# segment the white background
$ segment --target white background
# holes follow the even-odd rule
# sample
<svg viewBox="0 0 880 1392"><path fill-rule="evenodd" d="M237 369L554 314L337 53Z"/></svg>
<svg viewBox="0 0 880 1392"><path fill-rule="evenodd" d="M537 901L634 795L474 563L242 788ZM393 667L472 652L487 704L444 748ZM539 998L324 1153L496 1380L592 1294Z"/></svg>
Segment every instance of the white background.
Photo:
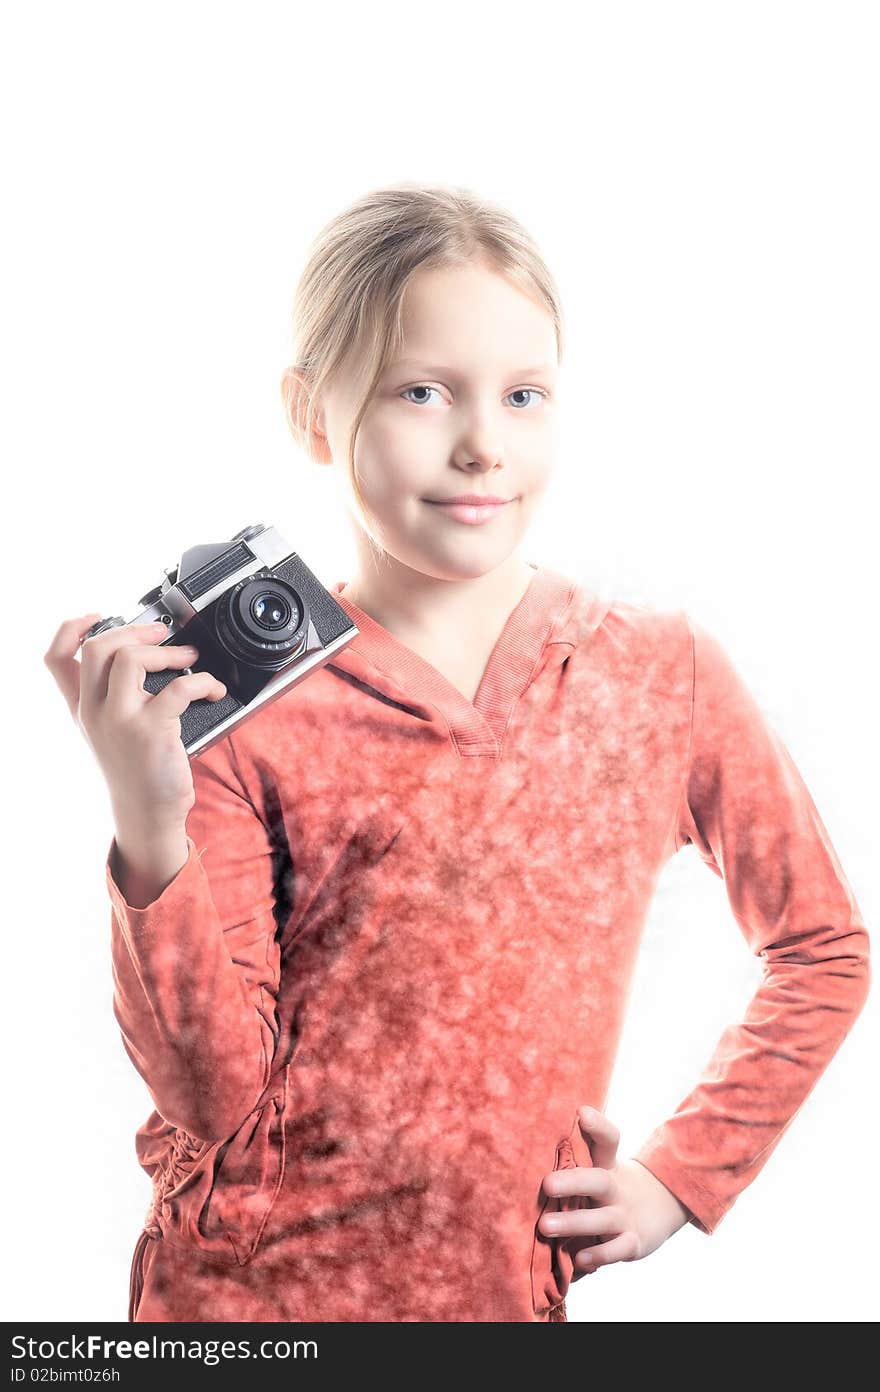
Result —
<svg viewBox="0 0 880 1392"><path fill-rule="evenodd" d="M531 557L635 601L685 607L724 644L794 754L870 926L876 921L876 481L878 469L878 31L872 4L757 3L372 5L311 15L296 4L88 3L8 5L0 34L3 141L2 357L5 482L5 1090L3 1318L125 1321L130 1259L150 1194L132 1140L153 1104L123 1049L111 1009L110 912L103 873L113 825L102 775L41 659L60 621L95 609L129 616L185 545L226 538L252 520L276 523L326 584L348 577L350 535L325 471L309 464L286 431L279 396L292 296L309 241L328 219L367 189L404 178L464 185L510 208L534 234L562 288L567 322L562 467L531 538ZM570 1321L876 1319L877 1008L875 995L764 1170L710 1239L688 1226L648 1259L601 1270L572 1289ZM723 886L688 848L668 865L652 907L608 1107L627 1156L692 1087L724 1027L741 1013L760 976L729 911Z"/></svg>

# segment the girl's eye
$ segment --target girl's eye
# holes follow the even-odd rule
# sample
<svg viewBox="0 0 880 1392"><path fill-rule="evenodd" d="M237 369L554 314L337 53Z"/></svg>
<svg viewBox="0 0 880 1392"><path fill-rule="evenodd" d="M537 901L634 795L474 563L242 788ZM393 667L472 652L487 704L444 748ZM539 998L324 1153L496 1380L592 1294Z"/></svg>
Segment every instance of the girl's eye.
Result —
<svg viewBox="0 0 880 1392"><path fill-rule="evenodd" d="M530 388L522 388L510 393L510 397L526 395L535 398L539 401L547 397L548 393L540 389ZM437 389L425 384L418 384L403 390L400 394L405 397L408 392L433 392ZM426 398L412 403L418 405L425 404ZM517 402L517 409L521 409L521 405Z"/></svg>
<svg viewBox="0 0 880 1392"><path fill-rule="evenodd" d="M406 389L400 394L405 397L407 392L419 391L424 392L429 392L436 391L435 388L425 385L417 385ZM422 401L412 403L414 404L424 404L424 398Z"/></svg>
<svg viewBox="0 0 880 1392"><path fill-rule="evenodd" d="M531 388L520 388L509 394L511 397L516 396L528 395L539 400L546 398L548 393L539 389Z"/></svg>

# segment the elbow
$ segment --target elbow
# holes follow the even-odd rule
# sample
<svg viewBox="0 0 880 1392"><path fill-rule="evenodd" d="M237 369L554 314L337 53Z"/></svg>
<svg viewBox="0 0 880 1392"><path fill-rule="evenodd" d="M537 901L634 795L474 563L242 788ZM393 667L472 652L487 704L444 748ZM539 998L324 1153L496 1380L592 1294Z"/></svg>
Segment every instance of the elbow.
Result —
<svg viewBox="0 0 880 1392"><path fill-rule="evenodd" d="M853 930L852 959L855 977L863 983L866 995L870 986L872 977L871 968L871 951L869 934L866 927L860 921Z"/></svg>
<svg viewBox="0 0 880 1392"><path fill-rule="evenodd" d="M220 1088L208 1086L196 1091L189 1086L183 1094L178 1088L173 1096L154 1097L159 1112L176 1128L207 1145L221 1144L235 1136L249 1116L265 1102L265 1089L240 1093L227 1087Z"/></svg>
<svg viewBox="0 0 880 1392"><path fill-rule="evenodd" d="M869 995L873 980L872 966L869 941L866 929L864 933L863 946L858 956L855 976L857 984L856 992L857 1008L857 1013L861 1011Z"/></svg>
<svg viewBox="0 0 880 1392"><path fill-rule="evenodd" d="M269 1100L267 1068L262 1050L263 1067L226 1066L221 1072L214 1057L196 1062L176 1054L170 1066L164 1070L160 1085L151 1088L157 1109L172 1125L208 1145L222 1143L235 1136L249 1117Z"/></svg>
<svg viewBox="0 0 880 1392"><path fill-rule="evenodd" d="M182 1129L191 1136L210 1146L223 1143L235 1136L247 1118L256 1108L259 1103L243 1101L240 1105L230 1105L228 1101L207 1106L201 1098L197 1106L190 1106L167 1119L178 1129Z"/></svg>
<svg viewBox="0 0 880 1392"><path fill-rule="evenodd" d="M861 1012L870 993L873 977L869 936L864 926L859 925L852 933L847 955L836 960L834 964L835 974L839 980L845 980L846 985L845 993L852 1024Z"/></svg>

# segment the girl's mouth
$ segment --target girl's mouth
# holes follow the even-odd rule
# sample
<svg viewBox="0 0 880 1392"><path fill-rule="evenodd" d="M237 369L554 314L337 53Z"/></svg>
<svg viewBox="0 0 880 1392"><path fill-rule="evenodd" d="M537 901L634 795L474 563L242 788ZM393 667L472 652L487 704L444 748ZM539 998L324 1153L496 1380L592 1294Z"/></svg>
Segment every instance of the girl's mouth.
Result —
<svg viewBox="0 0 880 1392"><path fill-rule="evenodd" d="M455 520L470 525L480 525L488 522L499 515L509 506L509 502L470 504L433 502L425 500L431 506Z"/></svg>

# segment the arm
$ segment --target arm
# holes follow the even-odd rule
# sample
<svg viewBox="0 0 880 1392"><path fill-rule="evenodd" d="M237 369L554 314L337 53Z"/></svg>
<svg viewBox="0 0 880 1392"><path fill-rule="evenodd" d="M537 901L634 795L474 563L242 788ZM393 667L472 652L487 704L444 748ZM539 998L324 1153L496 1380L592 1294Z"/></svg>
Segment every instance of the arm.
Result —
<svg viewBox="0 0 880 1392"><path fill-rule="evenodd" d="M698 1230L712 1233L743 1190L757 1176L859 1015L870 986L869 941L860 911L811 797L788 752L718 642L700 626L691 621L694 682L691 746L680 808L676 849L693 842L705 864L723 879L733 915L751 951L763 959L763 979L741 1021L725 1030L697 1086L633 1157L675 1194Z"/></svg>
<svg viewBox="0 0 880 1392"><path fill-rule="evenodd" d="M143 908L128 903L114 876L116 844L115 836L106 862L106 880L112 904L111 945L114 988L113 1008L128 1055L146 1083L160 1115L192 1136L212 1141L232 1135L258 1099L269 1077L278 1031L275 1007L280 968L280 948L276 938L273 853L269 832L256 813L239 776L229 736L191 760L196 799L186 824L185 843L178 858L167 856L167 873L143 882L163 889ZM127 865L124 883L131 890Z"/></svg>

